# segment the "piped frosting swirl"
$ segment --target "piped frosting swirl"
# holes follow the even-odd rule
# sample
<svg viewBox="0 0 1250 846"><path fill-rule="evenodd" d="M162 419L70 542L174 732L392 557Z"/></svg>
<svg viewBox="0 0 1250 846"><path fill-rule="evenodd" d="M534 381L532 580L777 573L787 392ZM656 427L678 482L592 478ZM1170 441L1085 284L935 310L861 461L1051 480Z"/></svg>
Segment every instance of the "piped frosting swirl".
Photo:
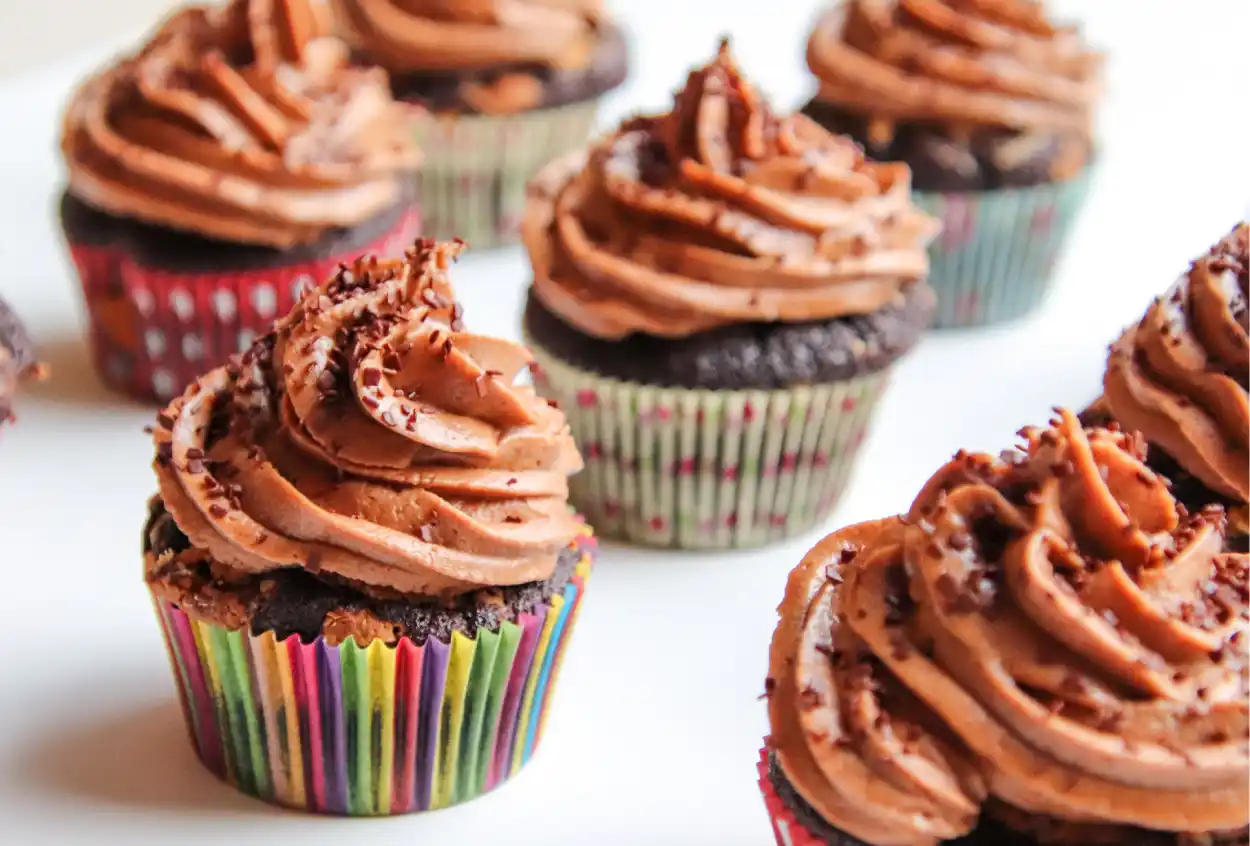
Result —
<svg viewBox="0 0 1250 846"><path fill-rule="evenodd" d="M562 413L515 380L530 361L527 351L513 343L465 332L445 272L460 247L424 241L401 262L361 260L306 296L237 362L208 373L162 413L155 434L157 476L164 505L193 546L207 551L227 579L294 566L348 580L366 591L444 598L485 587L540 581L550 576L559 554L579 528L567 505L567 477L582 467Z"/></svg>
<svg viewBox="0 0 1250 846"><path fill-rule="evenodd" d="M799 322L872 312L895 301L928 273L926 246L939 227L910 203L910 172L905 165L868 162L853 141L827 132L802 115L779 117L744 78L724 43L711 64L692 73L669 114L632 119L588 152L553 162L533 181L522 235L534 270L534 292L546 307L586 334L611 340L635 333L679 338L728 324L757 322Z"/></svg>
<svg viewBox="0 0 1250 846"><path fill-rule="evenodd" d="M1138 430L1211 490L1245 505L1250 497L1250 224L1243 221L1184 274L1165 295L1157 298L1137 325L1130 327L1111 348L1104 380L1104 394L1108 411L1125 427Z"/></svg>
<svg viewBox="0 0 1250 846"><path fill-rule="evenodd" d="M62 150L68 166L70 189L79 199L108 212L225 241L282 248L314 241L328 229L352 227L395 205L402 193L397 173L415 167L419 158L412 141L410 111L392 99L384 71L349 66L345 44L328 36L329 23L312 0L237 0L224 7L190 7L168 18L138 53L94 75L77 89L64 116Z"/></svg>
<svg viewBox="0 0 1250 846"><path fill-rule="evenodd" d="M892 136L894 124L904 122L934 123L960 132L985 127L1031 134L1092 135L1091 111L1101 92L1102 56L1088 49L1076 28L1056 26L1047 19L1043 4L1029 0L852 0L839 4L819 21L809 39L806 61L821 83L817 97L875 120L874 134Z"/></svg>
<svg viewBox="0 0 1250 846"><path fill-rule="evenodd" d="M600 27L605 17L599 0L450 0L335 0L341 17L362 51L393 72L414 71L468 70L530 64L554 68L574 68L586 65L601 34Z"/></svg>
<svg viewBox="0 0 1250 846"><path fill-rule="evenodd" d="M770 657L771 744L788 779L810 805L833 825L869 843L926 846L970 832L987 801L1074 824L1086 834L1078 842L1139 829L1179 832L1235 831L1248 823L1247 555L1222 553L1224 518L1219 508L1188 515L1172 498L1164 481L1145 467L1142 439L1113 429L1085 429L1065 410L1046 430L1025 430L1026 451L998 458L960 453L928 482L906 516L854 526L825 538L792 573Z"/></svg>

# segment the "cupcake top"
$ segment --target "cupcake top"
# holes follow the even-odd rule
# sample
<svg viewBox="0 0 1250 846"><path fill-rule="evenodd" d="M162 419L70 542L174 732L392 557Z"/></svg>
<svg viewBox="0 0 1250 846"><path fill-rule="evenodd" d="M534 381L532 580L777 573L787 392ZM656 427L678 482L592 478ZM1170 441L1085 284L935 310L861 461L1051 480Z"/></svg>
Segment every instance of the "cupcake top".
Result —
<svg viewBox="0 0 1250 846"><path fill-rule="evenodd" d="M190 7L168 18L139 52L90 77L75 93L64 117L62 148L68 166L70 191L78 198L106 212L225 241L282 248L317 240L327 229L353 227L399 202L402 188L396 174L417 164L417 153L411 142L409 109L392 100L384 71L349 66L345 44L327 36L327 23L312 0L237 0L224 7Z"/></svg>
<svg viewBox="0 0 1250 846"><path fill-rule="evenodd" d="M669 114L631 119L587 152L553 162L533 181L522 233L534 269L534 293L547 308L587 335L614 340L634 333L678 338L725 325L759 322L799 322L870 313L895 302L928 273L926 246L939 226L910 202L910 172L905 165L870 162L853 141L827 132L802 115L778 116L743 77L724 43L711 64L692 72Z"/></svg>
<svg viewBox="0 0 1250 846"><path fill-rule="evenodd" d="M1000 458L960 453L927 483L906 515L851 527L821 541L790 578L769 660L771 744L787 777L806 801L830 823L870 843L932 844L972 830L984 803L992 799L1018 810L1091 826L1076 842L1095 842L1094 829L1124 826L1175 832L1237 829L1248 822L1247 555L1221 552L1225 518L1218 506L1193 515L1177 505L1164 481L1146 468L1141 437L1110 429L1082 429L1074 414L1062 410L1047 430L1024 429L1025 450Z"/></svg>
<svg viewBox="0 0 1250 846"><path fill-rule="evenodd" d="M807 61L820 83L819 98L871 119L870 133L876 143L887 143L898 123L934 124L956 135L978 130L1007 131L1033 136L1072 135L1089 139L1092 132L1092 110L1099 97L1102 57L1088 48L1076 28L1050 23L1043 5L1035 0L851 0L839 4L820 19L809 39Z"/></svg>
<svg viewBox="0 0 1250 846"><path fill-rule="evenodd" d="M213 569L229 579L295 567L384 595L447 598L484 588L545 580L579 528L567 504L567 477L582 467L562 413L515 380L530 361L527 351L513 343L465 332L445 271L461 247L423 241L401 261L360 260L302 298L297 307L235 362L206 374L158 416L155 469L164 506L192 546L209 554Z"/></svg>
<svg viewBox="0 0 1250 846"><path fill-rule="evenodd" d="M504 3L476 0L334 0L342 23L359 52L391 71L402 94L410 88L437 109L455 104L464 110L493 114L509 114L577 99L575 91L560 91L564 87L581 88L573 80L604 76L600 89L612 88L623 80L626 61L623 38L607 17L600 0L510 0ZM422 77L426 84L410 86L404 76ZM428 84L445 77L446 85Z"/></svg>
<svg viewBox="0 0 1250 846"><path fill-rule="evenodd" d="M1138 430L1210 489L1244 505L1250 498L1250 306L1250 224L1243 222L1199 260L1164 295L1155 300L1139 323L1127 329L1111 348L1104 380L1104 395L1108 412L1125 427Z"/></svg>
<svg viewBox="0 0 1250 846"><path fill-rule="evenodd" d="M35 357L35 348L24 325L6 301L0 298L0 424L11 422L13 418L11 399L19 383L29 378L37 378L44 372Z"/></svg>

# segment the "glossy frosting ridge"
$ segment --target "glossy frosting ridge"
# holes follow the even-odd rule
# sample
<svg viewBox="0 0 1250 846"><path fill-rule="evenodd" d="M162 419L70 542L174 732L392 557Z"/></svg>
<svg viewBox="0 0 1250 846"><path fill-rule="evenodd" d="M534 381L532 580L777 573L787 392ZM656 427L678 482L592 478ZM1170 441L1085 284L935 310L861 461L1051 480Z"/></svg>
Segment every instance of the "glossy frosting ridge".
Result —
<svg viewBox="0 0 1250 846"><path fill-rule="evenodd" d="M522 234L534 271L534 292L548 309L585 334L610 340L636 333L664 337L682 337L721 326L757 322L800 322L869 313L900 300L904 291L922 281L928 270L926 248L939 226L911 205L908 167L868 161L854 142L826 131L802 115L778 116L746 80L723 44L712 63L693 72L668 114L631 119L585 153L553 162L533 180Z"/></svg>
<svg viewBox="0 0 1250 846"><path fill-rule="evenodd" d="M1219 832L1242 829L1248 821L1247 555L1222 552L1225 516L1217 506L1191 515L1172 498L1164 481L1145 467L1145 442L1116 428L1083 430L1073 414L1062 410L1048 428L1023 430L1024 451L997 457L960 453L928 482L906 514L837 531L817 545L790 577L771 651L768 687L772 747L788 779L808 804L835 827L879 846L927 846L968 833L989 801L1073 824L1084 842L1130 842L1141 829L1171 832Z"/></svg>
<svg viewBox="0 0 1250 846"><path fill-rule="evenodd" d="M1124 427L1139 431L1211 490L1245 505L1250 499L1250 307L1250 224L1242 222L1177 280L1165 294L1154 301L1139 323L1127 329L1111 348L1104 379L1105 406Z"/></svg>
<svg viewBox="0 0 1250 846"><path fill-rule="evenodd" d="M222 579L240 578L293 566L345 580L378 595L448 597L483 588L546 580L579 526L567 504L567 477L582 467L562 413L516 380L530 362L528 351L510 342L465 332L446 273L460 246L422 241L401 261L360 260L308 294L239 360L207 374L160 414L154 437L160 494L166 508L193 546L209 553Z"/></svg>
<svg viewBox="0 0 1250 846"><path fill-rule="evenodd" d="M397 173L415 167L419 159L412 141L410 109L392 99L384 71L350 66L345 44L329 36L329 21L321 5L313 0L237 0L223 7L189 7L169 17L138 52L96 73L77 89L64 116L61 147L68 166L70 190L81 200L110 213L230 242L285 247L315 241L328 229L353 227L395 205L402 194Z"/></svg>

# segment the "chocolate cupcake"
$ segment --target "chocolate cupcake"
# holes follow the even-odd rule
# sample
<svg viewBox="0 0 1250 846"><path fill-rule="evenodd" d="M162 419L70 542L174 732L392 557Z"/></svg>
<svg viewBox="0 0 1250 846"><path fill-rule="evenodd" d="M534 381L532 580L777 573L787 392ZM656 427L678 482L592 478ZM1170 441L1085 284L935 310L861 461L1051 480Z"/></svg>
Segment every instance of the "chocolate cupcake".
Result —
<svg viewBox="0 0 1250 846"><path fill-rule="evenodd" d="M307 0L274 4L237 0L224 7L190 7L165 20L139 52L98 72L78 88L65 114L62 142L69 178L61 203L61 224L83 286L97 368L111 386L140 398L171 399L191 379L243 349L296 301L299 289L327 276L338 264L368 252L397 252L412 241L420 226L403 171L419 161L410 133L411 109L391 100L384 71L349 67L346 46L330 37L320 6Z"/></svg>
<svg viewBox="0 0 1250 846"><path fill-rule="evenodd" d="M938 226L911 205L908 167L867 162L853 141L830 134L804 116L778 116L743 78L724 44L711 65L693 72L669 114L632 119L589 151L553 162L534 180L523 234L535 275L525 314L525 334L535 354L539 390L563 405L587 458L587 471L574 483L573 497L600 532L657 545L712 548L757 545L807 529L827 516L842 491L892 364L914 344L931 317L933 294L922 282L927 269L925 246Z"/></svg>
<svg viewBox="0 0 1250 846"><path fill-rule="evenodd" d="M593 541L567 504L567 477L582 465L562 414L515 381L530 359L516 344L466 332L445 271L460 246L422 241L402 262L361 259L312 291L241 357L203 376L159 415L154 438L160 495L152 502L145 537L145 572L166 638L195 751L208 769L246 793L298 809L336 814L379 815L436 809L476 797L504 782L530 758L541 736L547 707L592 561Z"/></svg>
<svg viewBox="0 0 1250 846"><path fill-rule="evenodd" d="M1250 524L1247 514L1250 497L1250 313L1250 223L1243 222L1191 267L1164 295L1155 300L1139 323L1127 329L1111 347L1104 379L1104 395L1099 407L1091 411L1142 433L1151 445L1151 466L1171 480L1174 494L1193 512L1215 502L1228 511L1233 542L1244 552Z"/></svg>
<svg viewBox="0 0 1250 846"><path fill-rule="evenodd" d="M1101 56L1087 49L1077 29L1050 23L1041 4L1027 0L976 3L949 0L847 0L820 17L808 42L807 60L821 87L804 111L831 130L852 135L873 158L902 161L912 166L917 205L943 221L943 236L932 244L930 282L938 293L937 327L972 326L1017 318L1037 307L1048 289L1064 242L1088 190L1090 164L1095 156L1092 111L1100 93Z"/></svg>
<svg viewBox="0 0 1250 846"><path fill-rule="evenodd" d="M20 383L28 379L42 377L43 370L36 360L34 346L24 325L6 301L0 297L0 425L14 421L12 399Z"/></svg>
<svg viewBox="0 0 1250 846"><path fill-rule="evenodd" d="M426 107L416 137L426 157L416 176L416 191L425 214L427 234L437 238L463 237L472 249L515 243L524 209L526 181L546 162L583 145L591 134L600 98L625 80L629 60L622 31L608 18L600 0L574 0L558 3L522 0L497 9L488 4L457 2L415 4L389 0L335 0L343 30L363 57L390 70L395 96Z"/></svg>
<svg viewBox="0 0 1250 846"><path fill-rule="evenodd" d="M999 458L959 453L927 483L906 515L848 527L821 541L790 576L771 650L767 686L771 729L760 763L760 783L780 844L1044 844L1048 846L1228 846L1247 842L1250 788L1247 555L1222 552L1226 527L1220 507L1189 513L1145 463L1147 448L1139 435L1081 426L1074 414L1062 410L1048 429L1022 429L1026 445Z"/></svg>

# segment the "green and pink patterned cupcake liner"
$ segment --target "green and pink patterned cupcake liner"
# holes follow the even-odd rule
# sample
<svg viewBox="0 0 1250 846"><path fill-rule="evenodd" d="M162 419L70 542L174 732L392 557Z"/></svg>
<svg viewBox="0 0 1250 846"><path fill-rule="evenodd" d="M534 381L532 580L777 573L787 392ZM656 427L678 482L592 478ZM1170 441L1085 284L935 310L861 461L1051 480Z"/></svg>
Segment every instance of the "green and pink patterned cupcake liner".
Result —
<svg viewBox="0 0 1250 846"><path fill-rule="evenodd" d="M334 646L321 637L305 644L297 635L279 641L270 630L257 635L208 623L163 600L156 603L187 725L197 755L210 771L245 793L273 803L305 811L345 815L385 815L440 809L472 799L504 783L530 759L540 741L559 669L593 562L594 541L588 530L577 542L582 558L562 594L494 630L480 629L471 637L455 631L447 643L432 637L422 645L403 638L394 646L376 640L362 647L353 638Z"/></svg>
<svg viewBox="0 0 1250 846"><path fill-rule="evenodd" d="M424 158L415 175L416 195L423 211L425 236L443 240L462 238L472 248L491 248L517 242L525 205L527 181L547 162L585 144L593 130L597 112L597 100L508 116L446 115L425 114L417 123L416 137Z"/></svg>
<svg viewBox="0 0 1250 846"><path fill-rule="evenodd" d="M940 328L969 327L1003 322L1023 316L1038 307L1049 290L1064 245L1088 193L1092 169L1088 167L1072 180L1029 187L980 192L916 193L913 198L920 209L942 221L943 231L930 247L930 272L928 281L937 293L938 303L933 326Z"/></svg>
<svg viewBox="0 0 1250 846"><path fill-rule="evenodd" d="M888 380L888 370L836 383L770 391L719 391L658 387L609 379L565 364L526 338L535 358L535 385L540 394L561 404L586 462L585 469L571 480L571 499L600 535L647 545L691 549L717 549L759 546L804 532L826 519L844 490L879 397Z"/></svg>

